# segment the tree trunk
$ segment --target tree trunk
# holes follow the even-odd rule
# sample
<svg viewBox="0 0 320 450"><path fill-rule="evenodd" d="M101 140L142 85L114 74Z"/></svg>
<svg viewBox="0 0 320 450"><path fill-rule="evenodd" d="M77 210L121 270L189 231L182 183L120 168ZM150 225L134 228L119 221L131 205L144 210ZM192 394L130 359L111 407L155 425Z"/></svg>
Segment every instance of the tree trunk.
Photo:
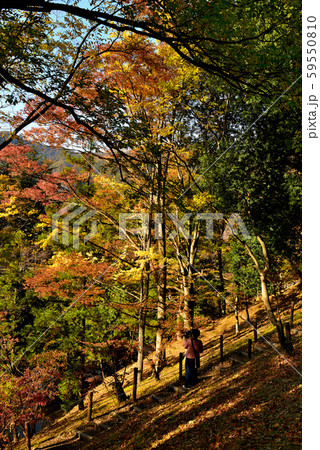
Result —
<svg viewBox="0 0 320 450"><path fill-rule="evenodd" d="M250 323L250 318L248 306L248 301L246 298L245 303L246 317L248 322Z"/></svg>
<svg viewBox="0 0 320 450"><path fill-rule="evenodd" d="M138 343L138 358L137 362L138 366L138 383L142 382L143 376L143 371L144 349L145 332L146 316L146 311L144 305L148 298L149 286L149 262L147 262L142 272L141 281L140 301L142 305L139 312L139 320Z"/></svg>
<svg viewBox="0 0 320 450"><path fill-rule="evenodd" d="M148 256L142 269L141 277L140 296L140 300L141 306L139 312L138 335L138 356L137 363L138 369L137 382L140 383L143 378L143 364L144 358L145 336L145 329L147 312L145 308L146 303L148 299L149 293L150 267L150 261ZM149 251L151 243L151 222L149 219L149 224L147 232L147 235L143 236L142 247L143 251ZM153 195L153 182L151 188L149 199L149 213L151 218L152 213Z"/></svg>
<svg viewBox="0 0 320 450"><path fill-rule="evenodd" d="M158 319L156 337L156 352L155 371L159 376L160 366L164 361L163 337L165 317L167 286L167 281L166 252L166 238L165 215L165 195L166 175L168 159L168 155L163 169L162 166L161 156L158 163L158 207L162 213L161 232L161 237L158 241L158 250L161 261L159 267L157 288L158 294L157 321Z"/></svg>
<svg viewBox="0 0 320 450"><path fill-rule="evenodd" d="M144 349L145 330L146 316L146 311L142 307L139 312L139 321L138 342L138 357L137 361L138 373L138 383L142 382L143 376L143 371Z"/></svg>
<svg viewBox="0 0 320 450"><path fill-rule="evenodd" d="M176 251L176 255L180 268L180 272L182 277L183 293L183 308L180 313L181 316L184 322L184 329L189 329L193 328L194 308L195 303L194 298L194 280L193 276L196 271L194 268L194 262L197 250L199 235L199 224L195 225L193 230L190 222L189 227L189 235L193 237L187 240L186 245L187 248L186 257L183 257L180 253L180 238L179 234L174 242Z"/></svg>
<svg viewBox="0 0 320 450"><path fill-rule="evenodd" d="M189 310L190 324L190 328L193 328L194 324L193 322L194 318L194 309L195 301L193 300L189 300L187 303L187 305Z"/></svg>
<svg viewBox="0 0 320 450"><path fill-rule="evenodd" d="M163 337L165 317L166 297L166 266L160 267L158 290L158 297L157 318L158 320L156 336L156 360L155 369L158 374L160 370L160 361L164 361Z"/></svg>
<svg viewBox="0 0 320 450"><path fill-rule="evenodd" d="M226 302L224 298L222 300L222 307L223 315L226 316Z"/></svg>
<svg viewBox="0 0 320 450"><path fill-rule="evenodd" d="M125 401L127 398L126 394L123 388L123 384L119 380L115 365L114 363L113 367L113 371L114 381L113 385L115 394L116 394L118 402L120 403Z"/></svg>
<svg viewBox="0 0 320 450"><path fill-rule="evenodd" d="M282 322L277 320L272 310L272 309L267 288L267 282L266 277L264 273L261 273L260 276L261 284L262 300L268 316L270 323L276 327L280 345L281 345L281 348L285 350L286 347L285 342L285 337Z"/></svg>
<svg viewBox="0 0 320 450"><path fill-rule="evenodd" d="M84 410L84 396L85 382L84 378L85 366L85 356L82 350L80 353L80 373L79 384L79 388L78 399L79 397L78 405L78 409L80 410ZM84 317L82 320L81 332L80 335L80 339L85 342L85 337L86 321Z"/></svg>
<svg viewBox="0 0 320 450"><path fill-rule="evenodd" d="M107 382L107 378L104 372L103 363L102 359L100 357L99 362L99 364L101 372L103 383L106 390L108 391L109 386L108 386Z"/></svg>
<svg viewBox="0 0 320 450"><path fill-rule="evenodd" d="M222 315L222 309L221 304L221 300L219 297L218 302L218 315L221 319Z"/></svg>
<svg viewBox="0 0 320 450"><path fill-rule="evenodd" d="M192 286L190 286L188 276L187 277L185 273L182 275L183 281L183 309L181 313L184 323L184 329L187 330L191 329L193 326L194 304L194 302L190 300L190 298L192 294Z"/></svg>
<svg viewBox="0 0 320 450"><path fill-rule="evenodd" d="M194 298L195 291L194 284L194 278L193 276L195 271L194 266L195 259L197 251L199 238L199 224L197 223L194 227L192 234L192 238L188 242L188 291L189 289L188 296L189 296L188 303L189 314L190 316L191 328L193 328L194 311L194 307L195 303ZM191 234L191 222L189 228L189 234Z"/></svg>
<svg viewBox="0 0 320 450"><path fill-rule="evenodd" d="M239 333L239 314L238 309L239 303L238 296L236 296L235 303L235 334L238 335Z"/></svg>
<svg viewBox="0 0 320 450"><path fill-rule="evenodd" d="M218 262L219 280L219 288L220 292L224 291L224 286L223 271L222 254L220 247L217 251L218 257Z"/></svg>
<svg viewBox="0 0 320 450"><path fill-rule="evenodd" d="M287 353L291 354L293 351L293 346L291 338L290 326L289 322L286 322L285 325L286 344L286 349Z"/></svg>
<svg viewBox="0 0 320 450"><path fill-rule="evenodd" d="M290 320L289 325L290 323L290 328L294 328L293 327L294 311L295 303L293 300L291 304L290 315Z"/></svg>
<svg viewBox="0 0 320 450"><path fill-rule="evenodd" d="M267 287L267 281L266 276L269 270L270 266L269 258L267 250L266 245L261 236L257 235L257 239L261 246L265 262L265 266L262 270L257 259L253 253L251 249L247 243L239 240L246 249L249 255L253 261L256 268L260 276L261 286L261 297L269 320L272 325L276 327L280 345L281 345L281 348L285 350L285 339L283 327L281 321L278 322L272 310Z"/></svg>

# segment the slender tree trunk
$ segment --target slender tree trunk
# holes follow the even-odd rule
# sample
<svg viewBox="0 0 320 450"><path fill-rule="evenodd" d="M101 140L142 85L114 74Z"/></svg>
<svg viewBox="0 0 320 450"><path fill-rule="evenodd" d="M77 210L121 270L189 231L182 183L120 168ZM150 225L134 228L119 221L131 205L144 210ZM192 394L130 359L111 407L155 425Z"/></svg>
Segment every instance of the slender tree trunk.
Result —
<svg viewBox="0 0 320 450"><path fill-rule="evenodd" d="M142 307L139 312L139 320L138 341L138 357L137 361L138 371L138 383L142 382L143 376L143 370L144 350L145 330L146 316L146 312L144 308Z"/></svg>
<svg viewBox="0 0 320 450"><path fill-rule="evenodd" d="M192 234L192 239L189 240L188 244L188 304L187 304L189 311L191 326L193 329L194 309L195 304L194 297L195 292L194 285L194 278L193 276L195 271L194 266L195 259L197 251L199 238L199 224L197 223L194 227ZM191 222L189 232L191 235Z"/></svg>
<svg viewBox="0 0 320 450"><path fill-rule="evenodd" d="M142 305L139 312L139 320L138 343L139 347L138 348L138 359L137 363L138 367L138 383L142 382L143 376L143 368L145 336L146 313L145 304L148 298L149 288L149 272L150 266L149 261L147 261L144 268L142 272L141 281L140 301Z"/></svg>
<svg viewBox="0 0 320 450"><path fill-rule="evenodd" d="M80 356L80 371L79 388L79 392L78 397L79 395L78 409L80 410L84 410L84 391L85 385L84 387L85 360L85 356L83 352L84 351L81 351ZM84 317L82 320L82 325L81 329L80 338L83 342L85 339L86 325L86 321Z"/></svg>
<svg viewBox="0 0 320 450"><path fill-rule="evenodd" d="M165 317L166 305L166 284L167 272L165 264L160 267L159 271L158 286L158 296L157 317L158 321L156 337L156 361L155 370L159 373L160 366L160 362L164 360L163 338Z"/></svg>
<svg viewBox="0 0 320 450"><path fill-rule="evenodd" d="M246 297L245 303L246 317L248 322L250 322L250 318L248 306L248 301Z"/></svg>
<svg viewBox="0 0 320 450"><path fill-rule="evenodd" d="M239 240L246 249L249 255L253 261L255 266L258 271L260 277L261 287L261 297L269 320L272 325L276 327L279 341L282 349L286 349L284 332L282 324L280 321L278 322L272 310L267 287L267 280L266 276L269 270L270 266L269 258L267 250L266 245L261 236L257 235L257 239L261 246L265 262L265 266L262 270L257 259L254 255L251 249L246 242Z"/></svg>
<svg viewBox="0 0 320 450"><path fill-rule="evenodd" d="M13 442L15 443L19 442L18 430L16 424L14 427L14 438Z"/></svg>
<svg viewBox="0 0 320 450"><path fill-rule="evenodd" d="M226 302L224 298L222 300L222 306L223 314L225 317L227 313L226 310Z"/></svg>
<svg viewBox="0 0 320 450"><path fill-rule="evenodd" d="M196 272L194 268L194 263L196 255L199 237L199 228L198 224L195 225L193 231L191 229L191 223L189 226L189 235L192 233L192 238L187 240L187 254L185 258L180 254L180 237L178 236L176 241L174 242L176 250L176 256L179 263L182 278L184 302L183 303L183 310L179 313L183 319L185 329L189 329L193 328L194 310L195 303L194 298L194 272Z"/></svg>
<svg viewBox="0 0 320 450"><path fill-rule="evenodd" d="M104 372L103 366L103 362L101 358L99 360L99 364L101 372L103 383L106 389L107 391L109 387L107 383L107 378Z"/></svg>
<svg viewBox="0 0 320 450"><path fill-rule="evenodd" d="M236 296L235 301L235 334L238 335L239 333L239 310L238 312L239 301L238 296Z"/></svg>
<svg viewBox="0 0 320 450"><path fill-rule="evenodd" d="M224 291L224 286L223 271L222 254L220 247L217 251L218 257L218 262L219 280L219 288L220 292Z"/></svg>
<svg viewBox="0 0 320 450"><path fill-rule="evenodd" d="M155 371L157 375L159 375L161 363L164 363L165 356L163 346L163 337L166 307L167 285L167 281L166 252L166 238L165 215L165 196L166 174L168 157L167 155L167 160L163 169L162 167L161 156L158 163L158 207L162 213L161 232L162 230L161 237L158 241L158 250L161 261L159 267L157 288L158 294L157 319L158 320L156 336L156 352Z"/></svg>
<svg viewBox="0 0 320 450"><path fill-rule="evenodd" d="M224 287L223 268L222 253L221 248L218 248L217 252L218 260L218 265L219 281L218 288L219 292L223 292L224 291ZM221 318L222 316L222 315L226 315L226 303L224 299L222 297L221 299Z"/></svg>
<svg viewBox="0 0 320 450"><path fill-rule="evenodd" d="M194 307L194 303L190 298L193 294L193 287L188 276L186 273L182 274L183 282L183 309L181 313L184 323L184 329L187 330L191 329L193 326ZM186 272L185 268L184 267L184 271L185 273Z"/></svg>
<svg viewBox="0 0 320 450"><path fill-rule="evenodd" d="M116 368L116 365L114 361L113 367L114 385L114 390L117 397L118 402L120 403L126 400L127 398L126 394L123 388L123 384L119 379Z"/></svg>
<svg viewBox="0 0 320 450"><path fill-rule="evenodd" d="M268 292L267 286L267 282L266 277L264 273L260 273L261 286L262 300L270 322L276 327L279 340L282 349L286 349L285 340L285 339L283 327L282 322L277 320L272 310L272 309Z"/></svg>
<svg viewBox="0 0 320 450"><path fill-rule="evenodd" d="M221 302L222 304L221 299L222 298L219 298L218 301L218 315L221 319L222 315L222 309Z"/></svg>
<svg viewBox="0 0 320 450"><path fill-rule="evenodd" d="M140 383L143 378L143 363L144 359L145 337L145 328L147 312L145 308L146 303L148 299L149 293L150 267L150 261L148 255L143 267L141 277L140 300L141 306L139 312L138 339L139 346L138 349L138 358L137 362L138 370L137 382ZM147 233L143 238L143 242L142 246L144 251L149 251L151 243L151 220L149 220L149 224L148 228ZM154 173L152 169L152 180L150 193L149 198L149 203L148 208L150 217L152 216L153 206L153 188L154 190L153 181Z"/></svg>
<svg viewBox="0 0 320 450"><path fill-rule="evenodd" d="M293 327L294 311L295 303L293 300L291 304L290 315L290 320L289 325L290 323L290 328L294 328Z"/></svg>

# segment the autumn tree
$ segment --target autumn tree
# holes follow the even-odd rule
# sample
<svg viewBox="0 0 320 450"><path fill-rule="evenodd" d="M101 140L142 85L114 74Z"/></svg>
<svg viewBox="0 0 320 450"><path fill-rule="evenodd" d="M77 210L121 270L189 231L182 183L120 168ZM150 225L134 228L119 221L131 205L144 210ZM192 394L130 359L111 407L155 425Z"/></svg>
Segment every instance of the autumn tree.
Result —
<svg viewBox="0 0 320 450"><path fill-rule="evenodd" d="M219 199L215 205L225 214L235 210L245 221L252 237L252 241L243 239L240 233L234 237L246 250L259 276L261 287L261 295L269 320L277 329L281 345L285 349L285 341L282 326L277 320L273 312L268 291L268 274L275 256L279 254L294 255L297 248L291 243L301 241L300 200L301 179L299 134L300 106L295 96L298 92L298 87L296 93L291 94L291 99L281 101L267 116L254 123L246 134L236 141L229 141L232 147L225 146L221 153L222 157L205 158L207 168L205 177ZM264 101L252 103L239 117L236 126L247 123L246 118L251 110L250 121L253 114L260 114Z"/></svg>
<svg viewBox="0 0 320 450"><path fill-rule="evenodd" d="M184 59L190 63L220 77L235 86L252 90L268 91L281 83L283 74L292 68L291 56L284 57L284 49L294 41L299 29L299 3L293 1L283 7L270 1L261 4L244 1L238 4L223 1L219 3L210 3L203 1L186 2L182 0L162 3L150 1L143 1L91 2L89 6L83 7L74 2L66 4L43 0L35 0L23 5L4 1L1 7L5 15L9 10L13 16L17 10L29 12L30 17L47 17L53 11L63 12L71 20L76 18L83 23L91 22L102 27L109 32L122 33L127 31L164 42L170 46ZM17 20L16 16L11 18Z"/></svg>
<svg viewBox="0 0 320 450"><path fill-rule="evenodd" d="M127 35L122 43L113 46L113 53L108 52L108 46L97 61L89 60L86 69L75 82L88 92L84 101L80 88L76 88L72 102L94 126L89 136L86 127L76 121L72 121L62 108L53 108L39 121L45 125L42 130L33 130L33 134L57 145L73 142L85 149L87 140L98 138L96 154L117 171L125 188L114 185L116 192L123 192L128 198L127 204L121 202L126 209L132 203L132 211L143 211L151 217L155 211L162 219L156 242L159 254L158 267L153 271L158 291L158 332L156 340L156 346L158 353L162 346L162 329L165 317L165 305L167 293L166 240L167 229L164 221L167 216L169 184L174 188L173 195L179 191L173 177L177 174L174 167L181 166L180 173L187 172L187 158L181 156L190 140L190 132L176 93L184 81L182 73L175 83L171 83L178 69L178 60L173 58L164 47L157 48L151 43L143 39ZM119 225L116 209L114 216L105 210L104 202L96 202L97 196L86 203L98 211L118 229ZM150 263L146 257L141 276L141 304L145 303L148 297L148 284ZM149 252L151 233L149 228L143 237L132 239L129 232L128 238L134 249ZM63 130L63 134L51 133L57 127ZM117 141L111 141L111 135L117 135ZM83 152L84 159L88 158L88 153ZM131 45L131 53L125 50ZM50 126L46 124L50 117Z"/></svg>
<svg viewBox="0 0 320 450"><path fill-rule="evenodd" d="M1 155L0 162L0 178L1 182L0 195L0 212L1 230L0 235L2 243L0 255L1 267L0 281L1 291L0 298L2 351L1 356L1 368L16 374L19 369L14 363L19 353L26 345L26 341L32 322L32 308L35 302L34 296L23 287L23 279L26 273L36 265L50 257L50 250L37 246L37 241L42 231L38 228L39 216L45 212L45 204L65 196L63 189L59 191L62 186L57 177L51 175L47 164L40 163L31 147L12 145L6 148Z"/></svg>
<svg viewBox="0 0 320 450"><path fill-rule="evenodd" d="M31 360L30 365L21 376L14 376L8 373L4 373L1 377L0 398L0 440L1 444L8 444L10 441L10 432L13 432L17 426L24 428L25 422L29 422L33 425L40 420L45 419L45 407L55 400L59 393L58 385L62 374L66 366L66 360L63 354L56 351L49 351L37 356Z"/></svg>
<svg viewBox="0 0 320 450"><path fill-rule="evenodd" d="M77 382L74 389L70 390L69 394L74 390L79 396L79 408L83 410L83 401L85 390L85 368L86 364L85 357L86 353L84 348L87 337L88 320L91 316L92 311L99 299L103 298L105 290L101 283L112 275L112 267L108 261L95 262L96 258L88 256L84 258L81 254L68 254L56 252L51 261L45 266L35 270L34 275L26 279L26 286L36 292L43 301L37 308L36 318L34 320L34 326L38 333L47 331L46 339L50 348L58 349L68 354L69 362L73 368L73 380L76 374Z"/></svg>

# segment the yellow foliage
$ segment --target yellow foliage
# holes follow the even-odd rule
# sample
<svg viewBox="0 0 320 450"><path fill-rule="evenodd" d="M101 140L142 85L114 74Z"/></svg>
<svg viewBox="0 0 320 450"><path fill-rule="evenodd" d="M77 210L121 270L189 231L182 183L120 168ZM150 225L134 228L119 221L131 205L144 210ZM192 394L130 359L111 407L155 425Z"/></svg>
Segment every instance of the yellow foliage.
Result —
<svg viewBox="0 0 320 450"><path fill-rule="evenodd" d="M191 200L192 201L188 200L188 206L191 211L200 211L204 208L208 208L208 205L213 204L215 200L214 196L210 194L207 192L200 192L196 194L195 194Z"/></svg>

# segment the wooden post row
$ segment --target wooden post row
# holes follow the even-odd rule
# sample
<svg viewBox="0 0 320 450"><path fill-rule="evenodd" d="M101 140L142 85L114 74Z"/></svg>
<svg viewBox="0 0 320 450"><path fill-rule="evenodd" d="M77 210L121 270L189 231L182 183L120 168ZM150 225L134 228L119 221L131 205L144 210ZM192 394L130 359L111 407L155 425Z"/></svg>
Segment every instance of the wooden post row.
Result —
<svg viewBox="0 0 320 450"><path fill-rule="evenodd" d="M138 368L134 368L134 372L133 385L133 401L135 402L137 399L137 388L138 372Z"/></svg>
<svg viewBox="0 0 320 450"><path fill-rule="evenodd" d="M92 415L93 397L93 391L89 391L88 396L88 404L87 419L89 423L92 421Z"/></svg>

